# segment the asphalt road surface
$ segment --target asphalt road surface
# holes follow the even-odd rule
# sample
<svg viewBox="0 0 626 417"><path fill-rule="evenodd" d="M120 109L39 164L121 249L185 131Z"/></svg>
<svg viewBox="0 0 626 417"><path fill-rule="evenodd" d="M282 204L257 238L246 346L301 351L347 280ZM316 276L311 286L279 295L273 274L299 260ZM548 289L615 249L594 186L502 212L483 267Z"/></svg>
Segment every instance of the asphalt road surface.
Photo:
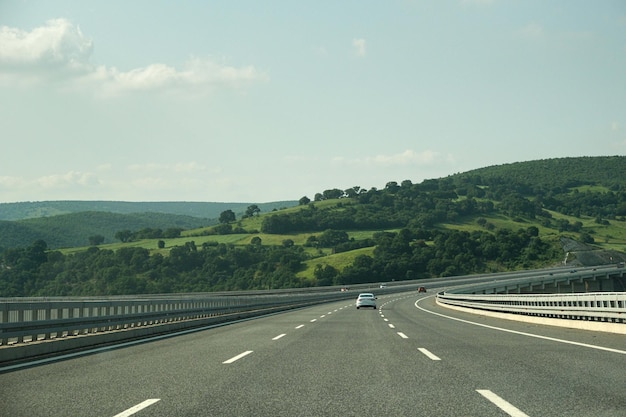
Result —
<svg viewBox="0 0 626 417"><path fill-rule="evenodd" d="M449 416L501 417L626 416L626 336L535 325L457 312L436 306L432 294L405 293L378 297L378 309L356 309L353 302L332 303L144 343L11 370L0 370L0 416L157 417L188 416Z"/></svg>

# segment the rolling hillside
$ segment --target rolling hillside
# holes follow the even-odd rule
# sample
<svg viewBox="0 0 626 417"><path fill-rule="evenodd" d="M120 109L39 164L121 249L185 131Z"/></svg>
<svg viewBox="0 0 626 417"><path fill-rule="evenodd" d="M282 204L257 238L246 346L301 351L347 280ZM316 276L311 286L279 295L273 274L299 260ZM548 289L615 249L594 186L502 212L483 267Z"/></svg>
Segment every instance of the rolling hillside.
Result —
<svg viewBox="0 0 626 417"><path fill-rule="evenodd" d="M115 233L122 230L135 231L146 228L164 229L173 228L192 229L215 224L221 212L228 209L241 215L250 204L242 203L149 202L63 201L45 201L41 202L0 203L0 248L24 247L39 239L46 241L49 247L53 249L88 245L89 236L100 235L105 238L105 243L115 242ZM285 207L293 206L298 203L287 201L257 204L263 212Z"/></svg>
<svg viewBox="0 0 626 417"><path fill-rule="evenodd" d="M82 243L78 247L50 252L51 243L39 241L22 248L5 250L0 266L0 295L95 295L259 289L351 284L458 275L562 265L585 265L626 261L626 178L615 172L626 172L626 157L595 157L546 160L496 166L414 184L409 180L388 182L383 189L326 190L309 203L237 219L229 223L192 225L175 238L141 238L93 246ZM71 223L98 224L99 230L127 228L128 215L93 213L84 213L6 223L10 233L21 232L14 227L45 221L33 229L47 232L51 239L66 233ZM132 218L132 224L155 228L156 218ZM37 236L30 228L22 232L29 238ZM178 216L167 221L180 221Z"/></svg>
<svg viewBox="0 0 626 417"><path fill-rule="evenodd" d="M0 220L7 220L11 221L84 212L106 212L122 214L149 213L160 213L194 217L205 219L217 219L222 211L229 209L238 214L242 214L251 203L194 202L134 202L112 201L41 201L34 202L0 203ZM297 205L297 201L278 201L280 202L256 203L263 212L267 212L277 209Z"/></svg>

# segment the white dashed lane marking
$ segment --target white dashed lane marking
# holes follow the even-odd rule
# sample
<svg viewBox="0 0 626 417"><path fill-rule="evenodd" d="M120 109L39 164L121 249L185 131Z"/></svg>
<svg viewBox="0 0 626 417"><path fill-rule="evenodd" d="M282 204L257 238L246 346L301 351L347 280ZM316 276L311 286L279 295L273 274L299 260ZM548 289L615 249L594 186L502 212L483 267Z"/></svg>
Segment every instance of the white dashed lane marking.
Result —
<svg viewBox="0 0 626 417"><path fill-rule="evenodd" d="M252 351L246 351L234 357L223 362L223 364L230 364L254 352Z"/></svg>
<svg viewBox="0 0 626 417"><path fill-rule="evenodd" d="M148 399L139 404L136 405L126 410L121 413L115 415L114 417L126 417L130 416L147 407L161 400L159 399Z"/></svg>
<svg viewBox="0 0 626 417"><path fill-rule="evenodd" d="M511 417L529 417L529 416L491 391L489 390L475 390L480 394L490 401Z"/></svg>
<svg viewBox="0 0 626 417"><path fill-rule="evenodd" d="M419 351L432 360L437 361L441 360L440 358L432 353L428 350L424 348L418 348Z"/></svg>

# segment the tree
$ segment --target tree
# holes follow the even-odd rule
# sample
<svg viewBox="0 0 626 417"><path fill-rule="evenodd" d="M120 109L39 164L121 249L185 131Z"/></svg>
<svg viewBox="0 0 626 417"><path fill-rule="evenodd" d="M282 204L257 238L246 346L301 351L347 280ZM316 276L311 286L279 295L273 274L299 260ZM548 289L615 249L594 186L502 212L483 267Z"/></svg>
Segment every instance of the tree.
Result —
<svg viewBox="0 0 626 417"><path fill-rule="evenodd" d="M344 191L346 197L350 198L354 198L358 196L360 190L360 186L355 186L350 188L349 188Z"/></svg>
<svg viewBox="0 0 626 417"><path fill-rule="evenodd" d="M165 242L163 240L159 240L158 243L158 247L159 249L163 249L165 246Z"/></svg>
<svg viewBox="0 0 626 417"><path fill-rule="evenodd" d="M299 201L299 205L305 205L309 204L311 200L306 196L303 196Z"/></svg>
<svg viewBox="0 0 626 417"><path fill-rule="evenodd" d="M340 198L344 196L344 191L336 188L334 189L329 189L324 191L323 194L323 199L325 200L332 199L336 199Z"/></svg>
<svg viewBox="0 0 626 417"><path fill-rule="evenodd" d="M256 214L257 216L261 211L257 204L254 204L247 207L244 217L249 218L247 217L252 217Z"/></svg>
<svg viewBox="0 0 626 417"><path fill-rule="evenodd" d="M163 235L164 238L175 238L180 237L180 235L183 229L182 228L178 228L174 227L166 229Z"/></svg>
<svg viewBox="0 0 626 417"><path fill-rule="evenodd" d="M105 237L101 235L93 235L88 238L90 246L97 246L101 244L105 241Z"/></svg>
<svg viewBox="0 0 626 417"><path fill-rule="evenodd" d="M223 224L234 222L236 219L235 213L231 210L227 209L220 214L219 218L219 222Z"/></svg>
<svg viewBox="0 0 626 417"><path fill-rule="evenodd" d="M129 242L133 234L130 230L123 230L115 233L114 237L124 243Z"/></svg>
<svg viewBox="0 0 626 417"><path fill-rule="evenodd" d="M333 285L334 281L339 273L337 269L330 265L324 265L319 264L315 266L314 275L317 280L317 284L320 286L328 286Z"/></svg>
<svg viewBox="0 0 626 417"><path fill-rule="evenodd" d="M233 229L231 224L223 223L224 224L216 225L213 229L217 234L224 235L232 233Z"/></svg>
<svg viewBox="0 0 626 417"><path fill-rule="evenodd" d="M347 233L343 231L328 229L322 233L319 237L319 242L322 247L332 247L339 244L349 241L349 237Z"/></svg>
<svg viewBox="0 0 626 417"><path fill-rule="evenodd" d="M262 240L259 236L255 236L251 239L250 243L251 245L255 245L258 246L262 244Z"/></svg>

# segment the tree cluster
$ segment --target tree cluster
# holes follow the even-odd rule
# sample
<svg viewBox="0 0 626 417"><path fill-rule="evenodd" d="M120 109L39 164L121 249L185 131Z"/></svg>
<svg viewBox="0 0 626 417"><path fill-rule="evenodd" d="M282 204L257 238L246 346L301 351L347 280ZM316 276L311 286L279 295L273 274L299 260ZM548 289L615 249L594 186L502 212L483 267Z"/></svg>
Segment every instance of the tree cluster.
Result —
<svg viewBox="0 0 626 417"><path fill-rule="evenodd" d="M115 233L114 237L122 242L129 242L144 239L176 238L180 236L180 235L183 230L182 228L169 228L164 231L159 228L145 228L135 231L127 230L121 230Z"/></svg>
<svg viewBox="0 0 626 417"><path fill-rule="evenodd" d="M171 249L169 256L165 257L159 254L151 255L147 249L135 247L124 247L114 251L93 247L83 252L67 255L57 251L48 251L45 242L39 241L29 247L4 251L0 266L0 296L6 297L23 296L71 296L193 292L284 288L311 285L296 277L296 273L302 269L302 261L306 259L302 247L287 245L273 247L254 244L240 247L222 244L208 244L198 247L192 242Z"/></svg>

